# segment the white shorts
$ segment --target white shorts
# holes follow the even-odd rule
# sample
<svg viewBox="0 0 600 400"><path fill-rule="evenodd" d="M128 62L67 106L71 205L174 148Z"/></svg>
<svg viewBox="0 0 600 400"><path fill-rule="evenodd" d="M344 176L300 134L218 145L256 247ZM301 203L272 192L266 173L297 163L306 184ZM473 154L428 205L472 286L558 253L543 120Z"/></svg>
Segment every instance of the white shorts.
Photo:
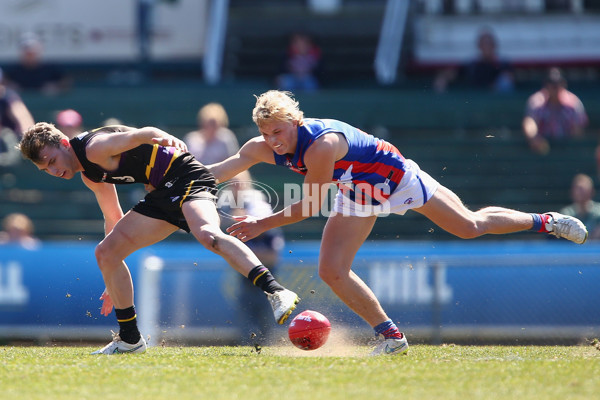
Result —
<svg viewBox="0 0 600 400"><path fill-rule="evenodd" d="M382 216L390 214L395 214L404 215L407 210L423 206L433 195L439 186L439 183L427 173L421 170L415 162L407 159L405 163L406 168L405 173L397 188L386 201L378 205L365 205L357 203L342 194L342 190L338 190L332 211L343 215L350 216L368 217L373 215Z"/></svg>

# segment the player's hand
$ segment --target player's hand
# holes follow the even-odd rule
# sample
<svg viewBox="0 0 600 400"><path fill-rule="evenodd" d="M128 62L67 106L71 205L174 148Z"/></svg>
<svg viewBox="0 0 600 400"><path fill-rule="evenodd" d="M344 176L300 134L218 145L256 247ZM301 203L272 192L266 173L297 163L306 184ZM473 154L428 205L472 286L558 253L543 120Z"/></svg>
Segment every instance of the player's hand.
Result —
<svg viewBox="0 0 600 400"><path fill-rule="evenodd" d="M108 316L112 311L113 307L113 303L111 298L107 291L107 289L105 289L99 299L103 301L103 303L101 307L101 314L105 316Z"/></svg>
<svg viewBox="0 0 600 400"><path fill-rule="evenodd" d="M242 241L245 242L254 238L260 235L264 230L261 226L260 221L255 218L250 216L245 215L243 216L232 216L237 222L230 226L226 230L230 235L236 237Z"/></svg>
<svg viewBox="0 0 600 400"><path fill-rule="evenodd" d="M188 151L187 146L184 141L181 140L173 136L168 136L170 137L156 137L152 139L152 142L160 145L166 147L174 147L179 150L186 152Z"/></svg>

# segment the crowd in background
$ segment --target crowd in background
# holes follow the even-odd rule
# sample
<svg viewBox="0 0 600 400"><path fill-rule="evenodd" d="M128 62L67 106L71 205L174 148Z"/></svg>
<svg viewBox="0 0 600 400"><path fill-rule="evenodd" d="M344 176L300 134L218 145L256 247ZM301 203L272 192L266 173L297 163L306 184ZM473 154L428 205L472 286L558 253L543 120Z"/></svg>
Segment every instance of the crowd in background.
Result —
<svg viewBox="0 0 600 400"><path fill-rule="evenodd" d="M22 93L34 91L49 99L77 89L77 82L57 65L44 62L43 42L33 34L25 33L20 43L19 62L0 71L0 168L14 166L21 160L14 148L20 138L22 131L35 122L35 117L21 97ZM525 144L534 155L552 155L552 147L559 147L570 141L597 134L589 127L588 111L576 92L569 89L566 72L555 66L544 66L537 69L546 76L538 82L540 89L528 94L528 98L523 100L523 118L520 125ZM499 96L519 90L519 83L516 77L514 65L507 59L501 56L499 39L490 27L483 27L473 39L477 52L474 58L461 65L443 67L431 72L429 82L424 86L433 96L446 94L466 87L488 93L492 96ZM281 49L281 61L278 75L269 77L274 87L296 93L316 93L323 88L323 62L327 57L312 35L302 31L292 31L286 46ZM218 103L202 104L197 116L197 128L187 134L184 138L191 152L203 163L210 164L221 160L235 153L239 147L238 139L230 128L227 113L224 106ZM52 122L68 136L73 137L91 127L84 126L84 118L78 110L77 103L68 109L57 109ZM574 204L570 210L579 216L594 212L595 207L576 200L573 188L571 192ZM595 162L600 172L600 146L598 146ZM251 181L249 173L238 181ZM583 179L577 174L576 181L582 186ZM593 194L594 181L598 176L590 177ZM589 222L592 226L596 224L596 218L590 218ZM105 121L110 124L116 121Z"/></svg>

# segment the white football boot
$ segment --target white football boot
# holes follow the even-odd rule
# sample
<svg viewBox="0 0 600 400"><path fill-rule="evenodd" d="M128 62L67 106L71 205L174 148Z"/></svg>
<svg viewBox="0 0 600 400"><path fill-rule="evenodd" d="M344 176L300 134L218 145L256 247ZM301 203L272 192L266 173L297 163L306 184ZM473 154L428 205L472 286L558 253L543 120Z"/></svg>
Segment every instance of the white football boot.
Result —
<svg viewBox="0 0 600 400"><path fill-rule="evenodd" d="M408 353L409 347L406 337L403 333L402 339L391 338L389 339L385 339L375 347L375 349L371 352L370 356L389 355L393 355L402 354L404 355Z"/></svg>
<svg viewBox="0 0 600 400"><path fill-rule="evenodd" d="M583 244L587 240L588 232L584 224L578 219L571 216L567 216L556 212L550 212L545 215L550 215L550 219L545 225L546 230L551 234L559 238L564 238L578 244Z"/></svg>
<svg viewBox="0 0 600 400"><path fill-rule="evenodd" d="M284 290L276 292L272 294L266 293L269 301L272 307L275 319L278 324L283 324L288 318L296 307L296 305L300 300L297 294L285 288Z"/></svg>
<svg viewBox="0 0 600 400"><path fill-rule="evenodd" d="M144 353L147 348L146 342L142 336L136 344L130 344L126 342L122 341L118 334L113 332L113 341L101 349L91 353L92 354L101 354L110 355L132 353Z"/></svg>

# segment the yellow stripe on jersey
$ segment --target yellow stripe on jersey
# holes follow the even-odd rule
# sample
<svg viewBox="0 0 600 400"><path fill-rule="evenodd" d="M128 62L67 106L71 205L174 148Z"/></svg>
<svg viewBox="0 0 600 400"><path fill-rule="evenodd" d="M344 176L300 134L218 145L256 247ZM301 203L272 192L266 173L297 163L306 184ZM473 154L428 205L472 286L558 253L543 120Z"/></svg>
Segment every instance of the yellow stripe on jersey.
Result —
<svg viewBox="0 0 600 400"><path fill-rule="evenodd" d="M180 151L176 149L174 152L172 157L167 168L166 169L163 175L164 176L166 175L170 168L174 160L178 158L180 154Z"/></svg>
<svg viewBox="0 0 600 400"><path fill-rule="evenodd" d="M149 179L150 177L150 173L155 163L159 145L154 143L152 152L151 157L149 164L146 169L146 178Z"/></svg>
<svg viewBox="0 0 600 400"><path fill-rule="evenodd" d="M180 206L181 208L184 201L189 194L192 188L192 186L194 182L194 180L192 180L189 184L187 189L186 192L182 198L180 202Z"/></svg>

